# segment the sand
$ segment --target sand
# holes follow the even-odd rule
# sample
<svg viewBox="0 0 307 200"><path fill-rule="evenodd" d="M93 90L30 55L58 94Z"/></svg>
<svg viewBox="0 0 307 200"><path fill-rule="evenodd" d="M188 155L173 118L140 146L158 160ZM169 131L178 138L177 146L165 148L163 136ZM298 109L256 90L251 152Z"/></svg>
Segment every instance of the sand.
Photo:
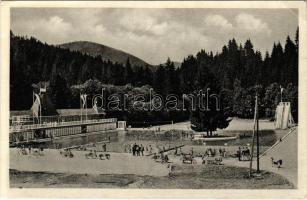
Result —
<svg viewBox="0 0 307 200"><path fill-rule="evenodd" d="M23 155L19 155L17 149L13 148L14 149L10 149L10 169L13 169L21 171L51 172L56 173L90 174L131 174L140 175L159 176L163 176L168 175L168 170L167 166L156 162L151 158L146 156L140 157L135 157L130 154L126 153L110 153L111 157L111 160L87 159L84 157L87 152L79 151L72 151L74 158L67 158L60 155L59 150L52 149L48 149L44 150L44 156Z"/></svg>

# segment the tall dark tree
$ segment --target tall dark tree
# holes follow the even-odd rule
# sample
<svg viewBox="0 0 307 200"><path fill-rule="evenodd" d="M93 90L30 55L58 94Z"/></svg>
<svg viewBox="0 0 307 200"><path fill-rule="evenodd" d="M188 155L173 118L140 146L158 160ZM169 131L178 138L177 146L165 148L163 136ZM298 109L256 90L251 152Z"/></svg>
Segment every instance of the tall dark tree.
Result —
<svg viewBox="0 0 307 200"><path fill-rule="evenodd" d="M178 77L177 72L175 69L175 66L173 62L168 57L166 64L165 63L166 80L166 86L165 84L166 89L166 93L169 94L177 94L179 89L179 81Z"/></svg>
<svg viewBox="0 0 307 200"><path fill-rule="evenodd" d="M282 76L283 74L282 80L285 80L284 84L293 83L297 85L298 75L298 57L297 53L296 46L292 41L288 35L286 41L284 53L284 62L282 68L283 66L282 72L283 70Z"/></svg>
<svg viewBox="0 0 307 200"><path fill-rule="evenodd" d="M295 38L295 43L297 51L298 51L299 45L299 28L297 28Z"/></svg>
<svg viewBox="0 0 307 200"><path fill-rule="evenodd" d="M195 90L196 89L195 84L195 78L197 74L198 67L197 60L194 56L191 55L189 56L183 60L183 62L179 71L180 75L180 83L181 91L186 94Z"/></svg>
<svg viewBox="0 0 307 200"><path fill-rule="evenodd" d="M213 132L217 130L217 128L222 128L220 129L226 128L229 124L231 120L227 118L230 116L230 109L221 107L217 109L215 102L209 100L208 105L208 109L199 109L202 107L199 105L201 101L196 101L196 109L190 109L191 115L190 119L191 121L191 126L192 130L199 132L206 132L208 137L209 136L213 136Z"/></svg>
<svg viewBox="0 0 307 200"><path fill-rule="evenodd" d="M57 109L71 108L69 107L71 107L70 103L71 95L70 91L65 79L58 74L57 74L54 80L50 83L50 87L52 88L51 93L51 95L52 103L55 104Z"/></svg>
<svg viewBox="0 0 307 200"><path fill-rule="evenodd" d="M133 73L132 68L131 66L129 57L128 56L125 67L124 76L125 83L132 83L133 77Z"/></svg>
<svg viewBox="0 0 307 200"><path fill-rule="evenodd" d="M283 53L283 49L279 41L277 44L274 43L271 55L271 71L272 75L271 78L271 82L281 82L281 76L283 72L281 69L281 65L282 67L284 63Z"/></svg>
<svg viewBox="0 0 307 200"><path fill-rule="evenodd" d="M156 92L160 94L165 95L167 94L166 87L166 73L165 69L163 65L159 65L154 75L154 80L153 85Z"/></svg>

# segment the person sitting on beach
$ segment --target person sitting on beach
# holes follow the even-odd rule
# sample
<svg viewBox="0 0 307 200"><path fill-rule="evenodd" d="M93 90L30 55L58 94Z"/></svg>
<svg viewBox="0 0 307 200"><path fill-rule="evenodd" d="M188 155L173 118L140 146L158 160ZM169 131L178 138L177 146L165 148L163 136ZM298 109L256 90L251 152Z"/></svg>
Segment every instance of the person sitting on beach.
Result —
<svg viewBox="0 0 307 200"><path fill-rule="evenodd" d="M71 158L75 157L74 156L71 151L71 149L68 149L68 150L67 154L68 152L68 157Z"/></svg>
<svg viewBox="0 0 307 200"><path fill-rule="evenodd" d="M44 155L43 150L44 152L44 148L42 147L40 147L39 150L39 154L40 156Z"/></svg>
<svg viewBox="0 0 307 200"><path fill-rule="evenodd" d="M32 154L32 155L37 156L41 156L42 154L39 149L33 149Z"/></svg>
<svg viewBox="0 0 307 200"><path fill-rule="evenodd" d="M210 147L208 150L208 156L211 157L212 157L212 152Z"/></svg>
<svg viewBox="0 0 307 200"><path fill-rule="evenodd" d="M23 147L22 146L19 150L20 154L23 155L28 155L28 154L25 148Z"/></svg>
<svg viewBox="0 0 307 200"><path fill-rule="evenodd" d="M89 150L91 151L87 154L85 154L85 156L88 160L88 158L93 158L93 150Z"/></svg>
<svg viewBox="0 0 307 200"><path fill-rule="evenodd" d="M93 157L96 158L97 158L97 154L96 150L94 150Z"/></svg>
<svg viewBox="0 0 307 200"><path fill-rule="evenodd" d="M154 159L156 160L158 157L156 153L154 153L153 158Z"/></svg>
<svg viewBox="0 0 307 200"><path fill-rule="evenodd" d="M175 178L174 173L175 166L171 165L173 164L168 164L169 172L168 176L169 174L169 178Z"/></svg>

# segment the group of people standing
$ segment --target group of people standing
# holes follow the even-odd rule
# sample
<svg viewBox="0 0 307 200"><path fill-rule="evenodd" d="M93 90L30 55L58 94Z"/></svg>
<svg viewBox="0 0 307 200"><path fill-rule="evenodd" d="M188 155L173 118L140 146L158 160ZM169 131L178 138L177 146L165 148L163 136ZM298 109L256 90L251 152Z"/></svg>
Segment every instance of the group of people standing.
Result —
<svg viewBox="0 0 307 200"><path fill-rule="evenodd" d="M249 147L244 147L244 146L242 147L238 147L237 154L238 160L240 161L245 160L249 160L251 156L250 150Z"/></svg>
<svg viewBox="0 0 307 200"><path fill-rule="evenodd" d="M144 152L149 152L147 153L152 154L153 152L153 147L151 145L147 146L143 146L142 144L139 145L135 143L135 144L131 145L133 144L125 144L124 148L124 152L128 153L132 153L133 156L144 156Z"/></svg>
<svg viewBox="0 0 307 200"><path fill-rule="evenodd" d="M144 156L144 153L145 149L143 145L141 144L142 145L138 145L135 143L132 147L132 152L133 156Z"/></svg>

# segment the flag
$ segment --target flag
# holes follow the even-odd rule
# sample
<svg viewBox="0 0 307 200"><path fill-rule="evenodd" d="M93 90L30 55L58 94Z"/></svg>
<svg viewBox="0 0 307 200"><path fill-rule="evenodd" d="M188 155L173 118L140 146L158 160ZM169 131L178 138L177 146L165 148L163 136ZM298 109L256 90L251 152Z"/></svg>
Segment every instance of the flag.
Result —
<svg viewBox="0 0 307 200"><path fill-rule="evenodd" d="M39 116L39 112L41 104L40 98L39 95L35 94L34 93L35 99L35 100L32 106L31 110L33 111L33 115L38 118Z"/></svg>
<svg viewBox="0 0 307 200"><path fill-rule="evenodd" d="M85 108L86 106L86 105L87 101L86 103L87 99L86 100L87 95L85 94L80 94L80 96L82 103L82 108Z"/></svg>
<svg viewBox="0 0 307 200"><path fill-rule="evenodd" d="M94 103L93 110L94 110L96 114L100 114L99 113L97 105L97 101L96 99Z"/></svg>
<svg viewBox="0 0 307 200"><path fill-rule="evenodd" d="M105 114L104 109L96 105L98 104L97 100L95 100L93 107L93 109L96 115L97 114Z"/></svg>
<svg viewBox="0 0 307 200"><path fill-rule="evenodd" d="M284 89L281 85L280 88L282 94L284 90Z"/></svg>

